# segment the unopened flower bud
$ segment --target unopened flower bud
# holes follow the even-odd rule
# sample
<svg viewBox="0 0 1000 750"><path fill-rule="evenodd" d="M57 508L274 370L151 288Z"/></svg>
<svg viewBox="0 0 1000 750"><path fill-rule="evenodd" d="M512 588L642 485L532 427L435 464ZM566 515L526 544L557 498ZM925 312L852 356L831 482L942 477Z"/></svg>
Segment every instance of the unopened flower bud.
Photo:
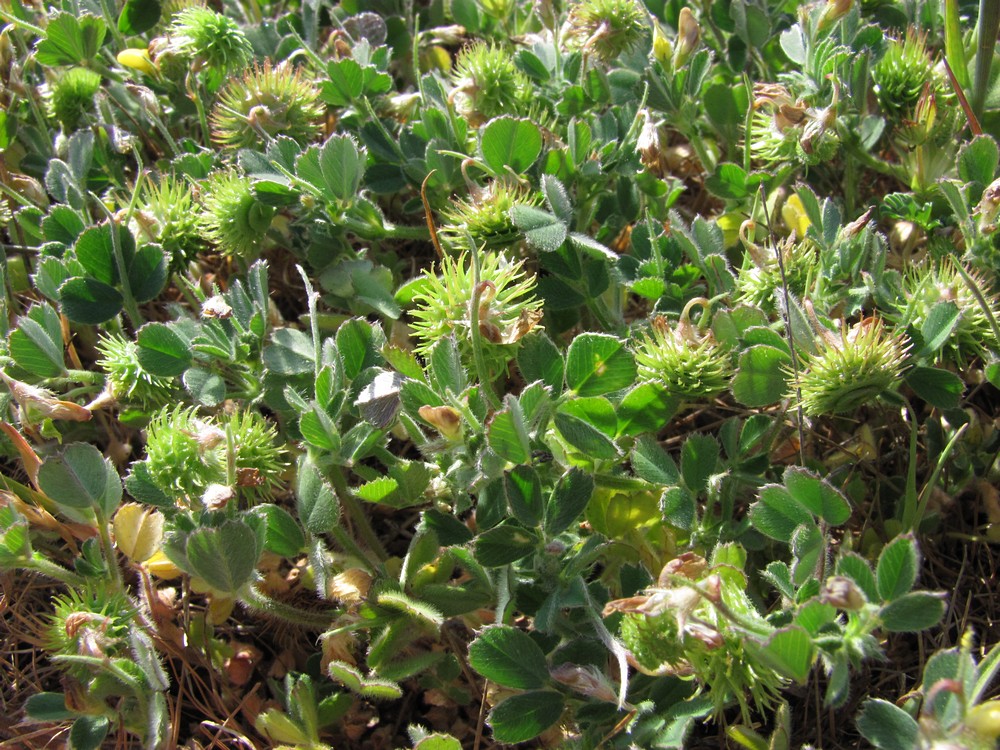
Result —
<svg viewBox="0 0 1000 750"><path fill-rule="evenodd" d="M421 38L429 38L433 43L451 46L461 45L467 41L467 31L464 26L453 24L454 25L441 26L431 29L421 34Z"/></svg>
<svg viewBox="0 0 1000 750"><path fill-rule="evenodd" d="M43 208L49 206L49 199L46 191L38 180L34 178L24 174L9 172L8 183L9 187L13 188L18 194L27 198L34 204Z"/></svg>
<svg viewBox="0 0 1000 750"><path fill-rule="evenodd" d="M670 587L670 577L677 575L693 580L698 580L706 571L708 564L704 557L692 552L684 552L668 562L664 566L660 574L658 585L662 587Z"/></svg>
<svg viewBox="0 0 1000 750"><path fill-rule="evenodd" d="M489 313L489 306L495 298L497 290L495 284L490 281L481 281L477 290L479 294L479 306L478 310L480 319L486 318Z"/></svg>
<svg viewBox="0 0 1000 750"><path fill-rule="evenodd" d="M45 419L72 421L89 421L92 417L92 413L86 408L75 403L58 399L49 391L10 378L4 374L0 373L0 377L7 383L15 400L20 407L22 421L31 424L36 424Z"/></svg>
<svg viewBox="0 0 1000 750"><path fill-rule="evenodd" d="M367 596L372 582L372 576L360 568L350 568L336 575L329 581L326 592L328 597L349 605L359 605Z"/></svg>
<svg viewBox="0 0 1000 750"><path fill-rule="evenodd" d="M670 67L673 54L673 44L667 36L659 22L654 17L653 38L652 50L654 58L662 65L666 68Z"/></svg>
<svg viewBox="0 0 1000 750"><path fill-rule="evenodd" d="M215 425L198 420L196 423L197 431L193 436L197 441L202 451L211 451L227 440L225 431Z"/></svg>
<svg viewBox="0 0 1000 750"><path fill-rule="evenodd" d="M700 43L700 27L695 17L687 6L680 10L678 21L678 36L673 55L673 66L675 70L684 66L698 47Z"/></svg>
<svg viewBox="0 0 1000 750"><path fill-rule="evenodd" d="M426 405L419 408L418 412L419 416L434 427L444 437L450 441L455 442L461 440L462 432L461 416L458 411L449 406L432 406Z"/></svg>
<svg viewBox="0 0 1000 750"><path fill-rule="evenodd" d="M861 609L866 604L866 598L852 579L842 576L834 576L827 579L822 596L823 601L838 608L853 611Z"/></svg>
<svg viewBox="0 0 1000 750"><path fill-rule="evenodd" d="M550 676L556 681L585 696L606 702L617 703L618 697L613 687L604 676L594 668L566 663L550 669Z"/></svg>
<svg viewBox="0 0 1000 750"><path fill-rule="evenodd" d="M201 315L205 318L210 318L227 319L231 317L233 311L230 305L227 304L224 298L220 295L215 295L206 301L202 306Z"/></svg>
<svg viewBox="0 0 1000 750"><path fill-rule="evenodd" d="M160 103L158 98L149 87L126 82L125 86L127 91L139 101L144 112L159 115L161 111Z"/></svg>
<svg viewBox="0 0 1000 750"><path fill-rule="evenodd" d="M992 182L983 192L981 199L973 212L978 218L978 227L980 232L991 233L996 230L996 223L997 217L1000 212L1000 178Z"/></svg>
<svg viewBox="0 0 1000 750"><path fill-rule="evenodd" d="M558 540L552 540L546 544L545 549L546 554L556 557L565 554L566 549L566 545L562 542Z"/></svg>
<svg viewBox="0 0 1000 750"><path fill-rule="evenodd" d="M202 503L207 510L217 510L225 507L235 496L235 491L230 486L219 484L210 484L206 489L201 498Z"/></svg>
<svg viewBox="0 0 1000 750"><path fill-rule="evenodd" d="M819 30L824 30L847 14L850 10L854 0L828 0L824 8L823 13L819 20L818 25Z"/></svg>
<svg viewBox="0 0 1000 750"><path fill-rule="evenodd" d="M874 208L870 208L857 219L843 226L840 232L841 237L852 239L860 234L868 224Z"/></svg>
<svg viewBox="0 0 1000 750"><path fill-rule="evenodd" d="M664 162L663 145L661 141L659 123L652 118L647 110L642 110L644 124L640 131L636 145L636 149L640 157L640 161L649 172L659 177L663 177L666 172L666 166Z"/></svg>
<svg viewBox="0 0 1000 750"><path fill-rule="evenodd" d="M413 117L417 112L422 99L420 93L407 93L386 97L382 103L383 111L387 114L401 121L406 121Z"/></svg>
<svg viewBox="0 0 1000 750"><path fill-rule="evenodd" d="M924 87L923 91L917 102L915 109L914 118L917 124L928 136L933 128L936 118L937 108L935 95L931 88L930 83L926 83Z"/></svg>
<svg viewBox="0 0 1000 750"><path fill-rule="evenodd" d="M717 574L713 574L704 579L703 584L703 590L708 600L714 603L720 603L722 598L721 593L721 577Z"/></svg>

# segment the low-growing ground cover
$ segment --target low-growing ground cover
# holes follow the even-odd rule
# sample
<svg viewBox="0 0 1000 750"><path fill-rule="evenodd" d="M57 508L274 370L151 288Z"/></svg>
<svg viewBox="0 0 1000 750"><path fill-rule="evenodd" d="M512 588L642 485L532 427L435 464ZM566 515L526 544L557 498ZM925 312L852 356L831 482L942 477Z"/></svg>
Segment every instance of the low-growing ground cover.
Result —
<svg viewBox="0 0 1000 750"><path fill-rule="evenodd" d="M1000 730L997 543L1000 539L998 469L1000 133L996 3L925 0L684 2L649 0L238 1L76 0L46 5L10 1L0 6L0 220L3 226L0 463L1 746L95 748L588 748L995 747Z"/></svg>

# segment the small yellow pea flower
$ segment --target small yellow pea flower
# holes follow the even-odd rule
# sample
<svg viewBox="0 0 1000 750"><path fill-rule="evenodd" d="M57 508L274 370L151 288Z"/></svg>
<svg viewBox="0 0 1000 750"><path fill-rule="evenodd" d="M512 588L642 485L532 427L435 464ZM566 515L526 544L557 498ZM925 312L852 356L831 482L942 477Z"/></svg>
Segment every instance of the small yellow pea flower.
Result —
<svg viewBox="0 0 1000 750"><path fill-rule="evenodd" d="M138 70L149 75L153 75L158 71L151 59L147 49L139 48L129 48L118 53L117 58L118 63L126 67Z"/></svg>
<svg viewBox="0 0 1000 750"><path fill-rule="evenodd" d="M804 238L811 223L801 200L797 194L792 194L785 202L781 209L781 215L784 222L790 231L791 231L800 239Z"/></svg>

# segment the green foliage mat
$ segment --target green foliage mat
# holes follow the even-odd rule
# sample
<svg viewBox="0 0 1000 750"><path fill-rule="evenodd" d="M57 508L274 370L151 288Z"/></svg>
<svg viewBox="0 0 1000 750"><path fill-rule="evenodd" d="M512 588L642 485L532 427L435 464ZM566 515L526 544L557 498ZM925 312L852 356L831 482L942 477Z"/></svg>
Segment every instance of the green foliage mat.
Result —
<svg viewBox="0 0 1000 750"><path fill-rule="evenodd" d="M320 0L231 0L208 7L186 0L78 0L41 6L13 0L0 7L0 409L0 697L3 746L91 748L594 748L995 747L1000 728L997 574L1000 345L998 4L960 0L845 0L684 3L679 0Z"/></svg>

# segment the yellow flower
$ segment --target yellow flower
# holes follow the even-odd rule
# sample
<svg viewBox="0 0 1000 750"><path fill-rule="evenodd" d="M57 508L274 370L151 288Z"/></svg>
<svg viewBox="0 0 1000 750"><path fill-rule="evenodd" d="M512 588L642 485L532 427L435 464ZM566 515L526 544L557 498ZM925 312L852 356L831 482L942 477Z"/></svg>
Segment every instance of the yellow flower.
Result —
<svg viewBox="0 0 1000 750"><path fill-rule="evenodd" d="M164 580L168 580L180 577L183 573L173 562L169 560L163 551L159 550L143 562L143 566L148 570L151 575Z"/></svg>
<svg viewBox="0 0 1000 750"><path fill-rule="evenodd" d="M781 209L781 216L788 229L800 239L804 238L811 223L801 200L797 194L792 194L785 202Z"/></svg>
<svg viewBox="0 0 1000 750"><path fill-rule="evenodd" d="M117 58L118 63L126 67L135 69L147 74L153 75L157 72L157 68L153 63L146 49L138 48L129 48L118 53Z"/></svg>

